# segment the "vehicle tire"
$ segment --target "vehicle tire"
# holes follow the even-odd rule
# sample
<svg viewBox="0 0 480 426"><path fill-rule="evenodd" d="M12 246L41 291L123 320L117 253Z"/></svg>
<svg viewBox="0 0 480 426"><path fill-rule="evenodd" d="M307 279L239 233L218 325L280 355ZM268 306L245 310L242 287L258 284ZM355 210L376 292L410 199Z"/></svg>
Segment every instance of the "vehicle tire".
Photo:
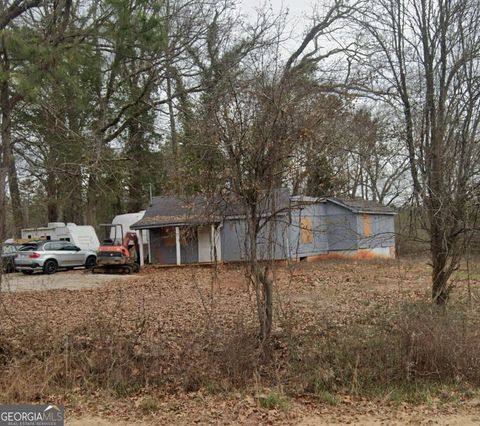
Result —
<svg viewBox="0 0 480 426"><path fill-rule="evenodd" d="M21 272L25 275L32 275L34 271L30 270L24 270Z"/></svg>
<svg viewBox="0 0 480 426"><path fill-rule="evenodd" d="M58 267L58 265L56 261L52 259L49 259L44 263L43 268L44 273L49 274L53 274L57 271Z"/></svg>
<svg viewBox="0 0 480 426"><path fill-rule="evenodd" d="M96 257L94 256L89 256L86 260L85 264L85 268L88 269L89 269L93 268L96 264Z"/></svg>

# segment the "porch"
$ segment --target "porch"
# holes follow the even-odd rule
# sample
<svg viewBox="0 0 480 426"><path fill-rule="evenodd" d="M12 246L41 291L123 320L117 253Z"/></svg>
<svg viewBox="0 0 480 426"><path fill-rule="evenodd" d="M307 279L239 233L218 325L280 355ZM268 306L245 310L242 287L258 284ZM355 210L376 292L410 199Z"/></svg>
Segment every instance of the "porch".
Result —
<svg viewBox="0 0 480 426"><path fill-rule="evenodd" d="M149 254L150 262L154 264L165 265L178 265L210 263L221 260L221 240L220 235L221 223L213 223L209 224L189 225L185 224L172 226L173 225L166 225L149 228L149 246L150 250Z"/></svg>

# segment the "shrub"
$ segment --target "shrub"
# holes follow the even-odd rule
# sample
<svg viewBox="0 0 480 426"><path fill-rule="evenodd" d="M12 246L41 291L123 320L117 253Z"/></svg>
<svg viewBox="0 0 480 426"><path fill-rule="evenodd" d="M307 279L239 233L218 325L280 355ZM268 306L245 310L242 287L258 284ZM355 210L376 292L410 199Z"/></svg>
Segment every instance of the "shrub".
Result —
<svg viewBox="0 0 480 426"><path fill-rule="evenodd" d="M150 396L145 396L141 401L139 405L139 407L143 413L147 415L155 412L159 410L159 408L158 403L156 399Z"/></svg>
<svg viewBox="0 0 480 426"><path fill-rule="evenodd" d="M257 395L258 405L263 408L271 410L272 409L284 409L288 408L288 403L284 396L278 392L274 391L270 391L265 394L261 394Z"/></svg>
<svg viewBox="0 0 480 426"><path fill-rule="evenodd" d="M376 318L375 324L368 323L351 326L346 330L325 331L328 320L318 318L317 329L303 335L288 336L288 365L284 379L294 392L308 392L327 399L338 391L366 395L383 395L403 389L401 393L410 396L425 384L430 384L433 390L440 384L450 384L455 386L461 383L480 386L480 319L465 307L440 309L428 303L406 304L396 313L384 314L385 318Z"/></svg>

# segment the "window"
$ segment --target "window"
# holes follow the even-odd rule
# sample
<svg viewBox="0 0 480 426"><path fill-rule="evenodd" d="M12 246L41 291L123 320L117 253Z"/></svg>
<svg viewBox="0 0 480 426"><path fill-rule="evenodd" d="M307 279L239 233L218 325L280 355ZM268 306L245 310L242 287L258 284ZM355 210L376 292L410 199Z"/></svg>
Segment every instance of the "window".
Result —
<svg viewBox="0 0 480 426"><path fill-rule="evenodd" d="M175 247L176 245L176 234L175 227L166 227L162 229L161 233L161 237L163 241L163 245L166 247Z"/></svg>
<svg viewBox="0 0 480 426"><path fill-rule="evenodd" d="M49 251L56 251L63 250L63 244L59 242L54 242L56 243L49 243L44 245L44 250Z"/></svg>
<svg viewBox="0 0 480 426"><path fill-rule="evenodd" d="M301 242L304 244L311 244L313 241L313 236L312 219L309 217L304 217L300 219L300 232Z"/></svg>
<svg viewBox="0 0 480 426"><path fill-rule="evenodd" d="M19 249L19 251L25 251L36 250L38 249L38 245L34 243L32 244L26 244L22 245Z"/></svg>
<svg viewBox="0 0 480 426"><path fill-rule="evenodd" d="M370 230L369 215L367 214L363 214L362 220L363 224L363 233L365 237L369 237L370 235Z"/></svg>

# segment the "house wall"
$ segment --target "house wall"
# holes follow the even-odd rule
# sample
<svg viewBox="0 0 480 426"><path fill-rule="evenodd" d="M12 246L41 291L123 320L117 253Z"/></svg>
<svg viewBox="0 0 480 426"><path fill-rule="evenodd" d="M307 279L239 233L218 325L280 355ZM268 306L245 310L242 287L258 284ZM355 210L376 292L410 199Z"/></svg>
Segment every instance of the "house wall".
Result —
<svg viewBox="0 0 480 426"><path fill-rule="evenodd" d="M354 213L347 209L327 201L327 214L326 219L327 223L328 235L329 251L348 251L361 249L384 248L394 247L395 243L395 236L394 215L359 213Z"/></svg>
<svg viewBox="0 0 480 426"><path fill-rule="evenodd" d="M359 237L359 248L363 249L366 248L377 248L384 247L382 248L393 247L395 244L395 217L392 215L368 214L357 214L357 226Z"/></svg>
<svg viewBox="0 0 480 426"><path fill-rule="evenodd" d="M309 204L301 208L296 208L291 211L291 225L289 229L289 237L291 258L299 258L321 254L328 252L328 237L325 217L326 207L325 203Z"/></svg>
<svg viewBox="0 0 480 426"><path fill-rule="evenodd" d="M326 213L325 218L325 224L327 231L328 247L329 251L347 250L357 250L359 247L358 240L360 235L358 219L356 214L347 209L327 201L325 208Z"/></svg>
<svg viewBox="0 0 480 426"><path fill-rule="evenodd" d="M394 255L393 248L395 244L394 215L366 214L356 214L347 209L327 201L308 205L302 208L293 208L289 214L283 215L273 222L262 228L257 240L257 259L268 259L273 249L273 258L277 260L291 258L296 259L340 253L350 256L356 256L361 250L365 257L379 255L389 257ZM221 252L219 257L224 261L231 262L247 260L245 219L226 219L220 227ZM151 253L152 263L169 264L176 264L175 227L150 229ZM182 231L181 242L181 264L195 263L199 262L196 228L181 227ZM273 247L269 244L271 226L274 230Z"/></svg>
<svg viewBox="0 0 480 426"><path fill-rule="evenodd" d="M175 227L167 227L163 228L150 229L150 236L152 263L165 264L176 264ZM194 263L198 262L198 241L197 243L195 228L180 227L181 229L180 248L181 260L181 264Z"/></svg>
<svg viewBox="0 0 480 426"><path fill-rule="evenodd" d="M287 258L289 250L288 243L288 215L283 215L274 222L272 222L263 227L258 236L257 241L257 259L264 259L270 258L270 253L273 252L273 258L277 260ZM224 221L221 231L222 260L227 261L239 261L246 260L247 255L246 244L246 228L244 219L229 219ZM274 232L274 239L270 237L270 232ZM270 239L272 240L273 248L269 243Z"/></svg>

